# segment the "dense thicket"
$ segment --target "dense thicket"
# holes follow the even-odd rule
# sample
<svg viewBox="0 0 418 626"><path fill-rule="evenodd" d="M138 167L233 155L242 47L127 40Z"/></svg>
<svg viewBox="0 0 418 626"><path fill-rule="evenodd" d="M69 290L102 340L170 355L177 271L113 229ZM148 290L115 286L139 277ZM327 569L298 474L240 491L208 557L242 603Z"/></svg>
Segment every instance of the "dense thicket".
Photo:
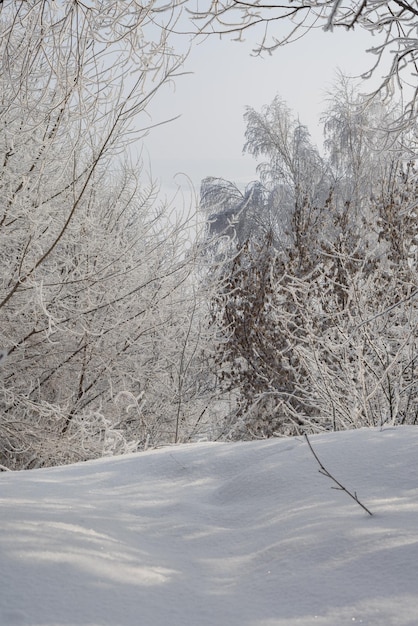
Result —
<svg viewBox="0 0 418 626"><path fill-rule="evenodd" d="M218 344L214 360L222 388L235 400L224 430L234 437L264 436L397 423L418 423L418 392L416 383L418 314L417 305L417 176L410 154L411 143L407 133L396 136L384 133L385 122L396 114L381 103L367 101L348 92L344 83L334 96L324 117L327 153L323 159L311 144L307 130L299 124L279 98L260 112L247 109L246 150L265 159L259 166L260 182L256 184L258 204L239 201L235 208L220 201L222 194L233 199L232 185L212 179L204 182L204 209L210 217L213 257L220 288L212 300L212 322L218 332ZM251 198L252 184L242 198ZM218 251L222 250L227 259L222 262Z"/></svg>
<svg viewBox="0 0 418 626"><path fill-rule="evenodd" d="M192 248L184 254L191 237L187 217L180 221L171 208L158 203L154 186L141 174L141 164L129 156L129 142L140 135L141 117L156 90L174 75L182 60L171 51L167 41L171 12L151 2L145 8L132 1L91 2L35 0L0 3L0 152L1 168L0 251L2 271L0 282L0 345L8 354L1 371L0 420L0 465L20 469L84 459L191 437L204 418L204 391L209 385L208 378L200 377L196 351L201 336L200 301L194 289Z"/></svg>

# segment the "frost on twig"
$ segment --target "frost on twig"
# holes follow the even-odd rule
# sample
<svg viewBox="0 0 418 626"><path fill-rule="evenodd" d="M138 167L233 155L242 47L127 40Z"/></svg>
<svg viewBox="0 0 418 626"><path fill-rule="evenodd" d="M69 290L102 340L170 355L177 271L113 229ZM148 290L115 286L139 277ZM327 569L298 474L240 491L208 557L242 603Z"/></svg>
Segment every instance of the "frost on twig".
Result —
<svg viewBox="0 0 418 626"><path fill-rule="evenodd" d="M320 468L319 473L331 479L337 486L333 488L343 491L348 495L362 508L372 517L373 514L363 503L359 501L356 492L352 493L337 480L324 466L317 455L312 446L307 434L305 432L305 438L310 449L313 455L318 463Z"/></svg>

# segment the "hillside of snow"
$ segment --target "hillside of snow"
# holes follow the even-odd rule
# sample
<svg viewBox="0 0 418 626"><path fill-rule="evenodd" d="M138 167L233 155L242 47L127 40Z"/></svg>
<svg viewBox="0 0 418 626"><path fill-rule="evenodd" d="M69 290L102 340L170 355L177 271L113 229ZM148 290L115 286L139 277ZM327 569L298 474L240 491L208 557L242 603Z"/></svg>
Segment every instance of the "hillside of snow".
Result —
<svg viewBox="0 0 418 626"><path fill-rule="evenodd" d="M0 474L1 520L0 626L340 626L358 624L373 626L418 626L418 427L401 427L394 429L369 429L312 436L310 440L323 465L371 510L371 516L318 471L318 465L304 438L278 439L241 443L205 443L185 445L64 467Z"/></svg>

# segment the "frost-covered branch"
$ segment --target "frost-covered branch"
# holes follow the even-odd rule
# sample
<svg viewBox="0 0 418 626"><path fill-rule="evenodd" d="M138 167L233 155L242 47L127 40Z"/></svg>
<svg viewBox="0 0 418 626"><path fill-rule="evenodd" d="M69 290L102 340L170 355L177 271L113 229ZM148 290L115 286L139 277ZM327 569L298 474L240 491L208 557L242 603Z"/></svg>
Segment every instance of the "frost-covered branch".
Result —
<svg viewBox="0 0 418 626"><path fill-rule="evenodd" d="M363 77L367 78L379 71L383 77L377 90L386 97L391 96L397 87L405 105L401 116L393 122L393 128L399 129L414 123L417 112L417 100L418 86L416 81L418 62L418 39L416 31L417 9L414 3L401 0L355 0L346 4L338 0L313 0L309 2L302 0L283 0L279 2L265 2L259 1L252 3L239 0L208 0L203 6L200 2L197 9L190 11L198 33L228 35L241 41L248 30L254 30L259 41L254 51L258 54L265 52L272 53L280 47L296 41L314 29L322 28L325 32L341 28L347 29L362 28L374 36L368 52L375 57L370 70L363 72Z"/></svg>

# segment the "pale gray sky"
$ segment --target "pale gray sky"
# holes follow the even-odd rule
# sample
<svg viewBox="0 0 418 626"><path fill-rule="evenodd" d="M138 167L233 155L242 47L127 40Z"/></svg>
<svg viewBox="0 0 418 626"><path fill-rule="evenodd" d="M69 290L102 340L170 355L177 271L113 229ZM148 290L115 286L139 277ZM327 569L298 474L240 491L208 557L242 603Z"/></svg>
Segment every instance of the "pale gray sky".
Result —
<svg viewBox="0 0 418 626"><path fill-rule="evenodd" d="M252 157L242 155L245 127L243 116L246 104L258 110L265 104L270 104L278 93L309 128L316 144L322 143L322 133L319 126L319 118L325 107L326 92L332 87L338 69L348 75L357 75L367 70L373 63L374 57L364 51L376 41L365 31L347 31L340 29L333 33L316 30L298 41L277 50L273 55L262 58L250 56L255 40L240 43L212 37L193 47L183 69L193 74L180 77L174 87L167 87L158 94L149 111L154 123L181 114L180 119L154 129L145 140L145 147L151 163L153 175L159 180L164 191L169 194L178 184L188 187L182 173L188 174L198 192L201 179L207 176L219 176L242 185L256 178L256 163Z"/></svg>

